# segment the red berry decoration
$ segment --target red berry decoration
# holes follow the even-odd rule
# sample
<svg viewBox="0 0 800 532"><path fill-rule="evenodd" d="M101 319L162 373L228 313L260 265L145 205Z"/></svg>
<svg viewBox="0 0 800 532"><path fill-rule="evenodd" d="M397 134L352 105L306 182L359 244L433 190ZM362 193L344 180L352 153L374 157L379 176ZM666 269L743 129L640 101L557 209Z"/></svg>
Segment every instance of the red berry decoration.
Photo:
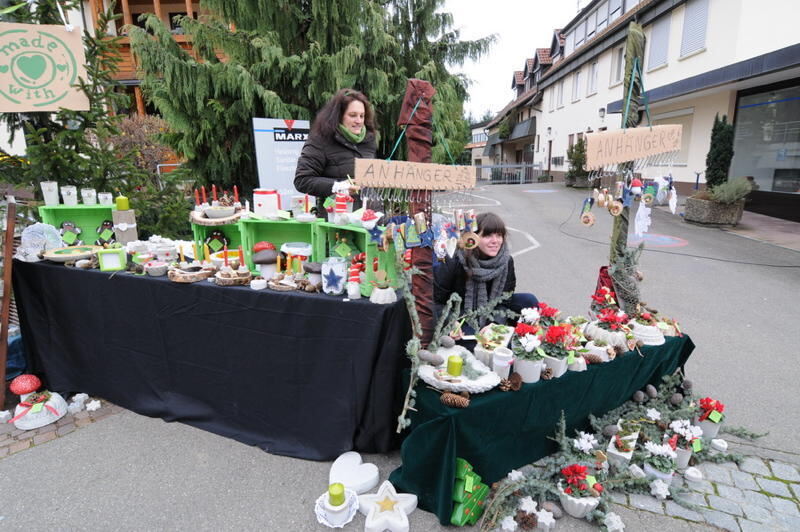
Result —
<svg viewBox="0 0 800 532"><path fill-rule="evenodd" d="M30 374L24 374L14 378L10 385L10 391L15 394L22 395L34 392L42 385L41 381L37 376Z"/></svg>

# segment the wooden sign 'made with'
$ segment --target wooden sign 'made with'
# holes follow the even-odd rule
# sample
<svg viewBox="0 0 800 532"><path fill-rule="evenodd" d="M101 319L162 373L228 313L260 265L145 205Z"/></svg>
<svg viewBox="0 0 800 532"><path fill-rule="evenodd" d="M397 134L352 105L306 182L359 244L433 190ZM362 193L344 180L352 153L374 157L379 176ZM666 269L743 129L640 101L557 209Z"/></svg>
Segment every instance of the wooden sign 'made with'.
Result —
<svg viewBox="0 0 800 532"><path fill-rule="evenodd" d="M355 159L355 182L359 187L392 188L426 190L454 190L470 188L474 187L476 182L476 169L471 166L458 166L402 161L390 161L375 159Z"/></svg>
<svg viewBox="0 0 800 532"><path fill-rule="evenodd" d="M586 159L586 169L591 170L614 164L618 164L659 154L675 151L679 151L681 147L682 125L658 125L660 126L644 127L587 134Z"/></svg>

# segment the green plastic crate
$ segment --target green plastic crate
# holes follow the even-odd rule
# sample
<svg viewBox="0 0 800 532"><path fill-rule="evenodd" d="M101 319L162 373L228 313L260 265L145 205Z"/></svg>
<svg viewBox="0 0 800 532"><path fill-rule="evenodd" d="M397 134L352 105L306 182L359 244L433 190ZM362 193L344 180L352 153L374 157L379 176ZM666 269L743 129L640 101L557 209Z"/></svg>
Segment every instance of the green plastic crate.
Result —
<svg viewBox="0 0 800 532"><path fill-rule="evenodd" d="M249 218L239 220L239 228L247 266L253 273L258 273L256 266L252 261L253 247L256 243L263 241L271 242L279 250L284 243L291 242L304 242L312 245L311 261L320 261L325 258L316 253L315 239L317 235L314 227L321 222L298 222L294 220L266 220Z"/></svg>
<svg viewBox="0 0 800 532"><path fill-rule="evenodd" d="M73 222L82 231L78 238L85 243L93 245L99 236L96 230L106 220L112 220L112 211L116 210L115 205L86 205L81 204L73 206L60 205L54 206L39 206L39 212L42 222L60 229L61 224L66 221Z"/></svg>
<svg viewBox="0 0 800 532"><path fill-rule="evenodd" d="M213 230L221 230L225 235L229 242L228 246L229 250L237 250L239 245L243 245L243 243L238 224L229 224L217 226L208 226L192 223L193 238L198 248L198 254L204 254L204 243ZM215 252L210 250L212 254Z"/></svg>
<svg viewBox="0 0 800 532"><path fill-rule="evenodd" d="M396 286L397 281L395 253L393 247L387 252L379 251L377 243L371 241L370 233L365 228L354 226L341 226L325 222L319 222L314 225L317 233L314 243L314 255L322 260L330 256L339 256L332 250L337 246L336 234L341 238L347 238L348 245L355 248L355 253L366 252L366 282L361 284L361 292L363 296L370 296L374 287L372 283L375 279L373 268L373 258L378 257L379 269L386 271L388 279L392 286Z"/></svg>

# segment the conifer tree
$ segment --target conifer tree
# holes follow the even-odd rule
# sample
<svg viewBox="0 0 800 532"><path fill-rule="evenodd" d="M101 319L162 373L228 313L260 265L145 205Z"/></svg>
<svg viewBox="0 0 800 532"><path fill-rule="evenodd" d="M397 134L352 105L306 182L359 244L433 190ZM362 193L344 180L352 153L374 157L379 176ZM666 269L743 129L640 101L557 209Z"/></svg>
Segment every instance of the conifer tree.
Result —
<svg viewBox="0 0 800 532"><path fill-rule="evenodd" d="M375 108L379 131L379 155L387 156L399 132L396 122L407 79L417 77L431 81L437 89L434 120L440 145L434 147L434 160L447 161L447 152L458 154L469 137L462 116L462 104L466 94L466 80L447 71L446 65L456 65L487 50L492 38L463 42L451 28L452 16L439 12L444 0L317 0L302 2L287 0L207 0L202 4L215 15L198 20L183 17L179 22L194 44L194 56L173 41L168 29L154 16L147 17L146 30L130 28L131 44L141 63L144 93L171 125L172 132L165 139L175 150L187 157L186 169L198 180L240 184L246 191L258 184L251 119L257 117L308 119L341 87L351 87L365 92Z"/></svg>
<svg viewBox="0 0 800 532"><path fill-rule="evenodd" d="M722 119L716 114L711 134L710 146L706 160L706 184L709 189L727 182L728 174L733 155L734 135L734 125L727 122L727 116L723 115Z"/></svg>

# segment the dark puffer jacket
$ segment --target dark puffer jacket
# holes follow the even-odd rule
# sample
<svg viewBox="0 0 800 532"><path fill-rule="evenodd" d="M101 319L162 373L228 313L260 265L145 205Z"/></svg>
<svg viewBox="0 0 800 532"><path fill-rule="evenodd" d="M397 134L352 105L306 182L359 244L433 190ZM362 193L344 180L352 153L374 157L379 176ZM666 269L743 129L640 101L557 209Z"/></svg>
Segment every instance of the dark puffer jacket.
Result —
<svg viewBox="0 0 800 532"><path fill-rule="evenodd" d="M307 139L298 161L294 181L295 188L300 192L313 195L318 197L318 207L324 199L332 194L332 186L335 181L340 181L354 175L355 158L374 158L376 153L375 133L368 131L363 141L359 144L355 144L345 139L340 132L336 131L333 137L319 137L312 135Z"/></svg>

